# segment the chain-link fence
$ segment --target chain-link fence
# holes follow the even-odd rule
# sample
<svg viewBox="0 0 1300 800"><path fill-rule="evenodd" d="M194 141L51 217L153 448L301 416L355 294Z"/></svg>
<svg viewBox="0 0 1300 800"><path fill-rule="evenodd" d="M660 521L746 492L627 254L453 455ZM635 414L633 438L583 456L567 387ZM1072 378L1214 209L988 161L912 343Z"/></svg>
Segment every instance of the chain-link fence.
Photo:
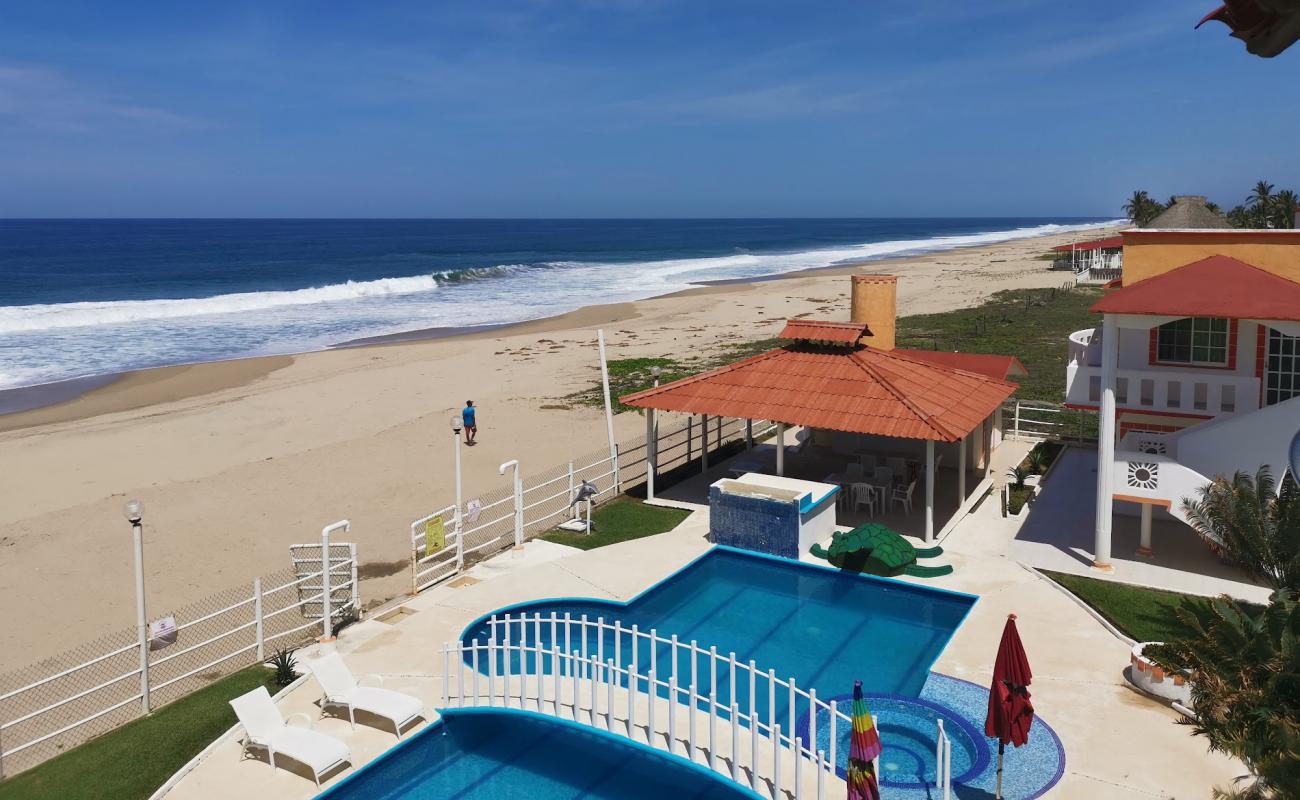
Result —
<svg viewBox="0 0 1300 800"><path fill-rule="evenodd" d="M137 628L126 628L66 652L0 676L0 776L15 774L184 696L225 675L263 660L276 649L295 647L315 637L322 626L321 544L295 546L294 566L212 595L199 601L153 615L154 620L174 620L174 625L148 631L143 648ZM338 625L355 616L358 608L355 544L330 543L331 619Z"/></svg>
<svg viewBox="0 0 1300 800"><path fill-rule="evenodd" d="M647 438L643 436L617 445L613 455L605 448L539 472L530 472L517 482L506 483L463 503L459 540L456 531L456 506L452 504L414 521L410 527L412 590L417 592L460 573L466 566L554 528L575 512L574 499L584 481L595 485L594 504L645 486L647 474ZM713 417L706 424L692 417L679 427L656 431L656 484L660 490L699 470L708 459L720 460L740 449L747 438L757 440L772 434L773 424Z"/></svg>

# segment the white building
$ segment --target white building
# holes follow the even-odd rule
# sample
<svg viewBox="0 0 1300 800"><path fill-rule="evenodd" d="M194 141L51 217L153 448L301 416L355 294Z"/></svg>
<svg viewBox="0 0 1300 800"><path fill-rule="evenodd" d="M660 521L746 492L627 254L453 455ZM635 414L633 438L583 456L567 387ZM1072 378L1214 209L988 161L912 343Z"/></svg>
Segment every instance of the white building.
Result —
<svg viewBox="0 0 1300 800"><path fill-rule="evenodd" d="M1152 555L1151 520L1155 512L1186 522L1180 505L1216 476L1255 471L1266 463L1279 480L1287 468L1289 443L1300 429L1300 231L1164 230L1125 230L1123 287L1111 291L1091 309L1104 314L1101 327L1071 333L1067 374L1067 405L1100 410L1094 567L1110 572L1112 514L1139 513L1142 521L1139 555Z"/></svg>

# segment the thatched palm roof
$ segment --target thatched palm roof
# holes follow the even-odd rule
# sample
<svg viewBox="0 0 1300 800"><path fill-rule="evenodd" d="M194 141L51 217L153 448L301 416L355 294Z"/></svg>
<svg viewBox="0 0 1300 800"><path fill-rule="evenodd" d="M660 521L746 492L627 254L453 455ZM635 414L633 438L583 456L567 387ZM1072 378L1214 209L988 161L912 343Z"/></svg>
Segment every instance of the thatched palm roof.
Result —
<svg viewBox="0 0 1300 800"><path fill-rule="evenodd" d="M1206 204L1207 200L1206 196L1175 196L1174 204L1143 227L1154 229L1224 229L1232 227L1223 215L1208 208Z"/></svg>

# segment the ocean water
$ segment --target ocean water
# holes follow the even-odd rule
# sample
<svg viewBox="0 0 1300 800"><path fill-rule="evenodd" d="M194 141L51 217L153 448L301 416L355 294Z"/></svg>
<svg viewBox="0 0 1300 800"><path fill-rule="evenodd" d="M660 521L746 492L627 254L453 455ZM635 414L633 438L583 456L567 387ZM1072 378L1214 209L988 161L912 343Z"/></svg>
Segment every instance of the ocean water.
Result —
<svg viewBox="0 0 1300 800"><path fill-rule="evenodd" d="M676 291L704 281L751 278L838 264L1005 241L1108 224L1111 220L1064 218L977 219L685 220L0 220L0 389L35 385L147 367L316 350L359 338L424 329L503 324L551 316L591 304L629 301Z"/></svg>

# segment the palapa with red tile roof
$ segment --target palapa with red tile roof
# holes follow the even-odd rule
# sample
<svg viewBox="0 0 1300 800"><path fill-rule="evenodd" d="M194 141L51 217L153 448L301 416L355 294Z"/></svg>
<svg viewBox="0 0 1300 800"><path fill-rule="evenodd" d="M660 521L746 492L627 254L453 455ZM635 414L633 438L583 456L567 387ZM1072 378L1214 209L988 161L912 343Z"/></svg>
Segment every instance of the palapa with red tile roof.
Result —
<svg viewBox="0 0 1300 800"><path fill-rule="evenodd" d="M1300 321L1300 284L1227 256L1216 255L1112 291L1090 308L1098 313Z"/></svg>
<svg viewBox="0 0 1300 800"><path fill-rule="evenodd" d="M777 337L781 339L816 342L823 342L846 345L855 345L864 336L870 333L867 326L861 323L828 321L799 318L789 320Z"/></svg>
<svg viewBox="0 0 1300 800"><path fill-rule="evenodd" d="M890 437L957 442L981 425L1017 388L1015 384L982 374L941 365L902 351L882 351L861 345L833 348L819 347L798 342L713 370L620 398L628 406L749 419L765 419L792 425Z"/></svg>

